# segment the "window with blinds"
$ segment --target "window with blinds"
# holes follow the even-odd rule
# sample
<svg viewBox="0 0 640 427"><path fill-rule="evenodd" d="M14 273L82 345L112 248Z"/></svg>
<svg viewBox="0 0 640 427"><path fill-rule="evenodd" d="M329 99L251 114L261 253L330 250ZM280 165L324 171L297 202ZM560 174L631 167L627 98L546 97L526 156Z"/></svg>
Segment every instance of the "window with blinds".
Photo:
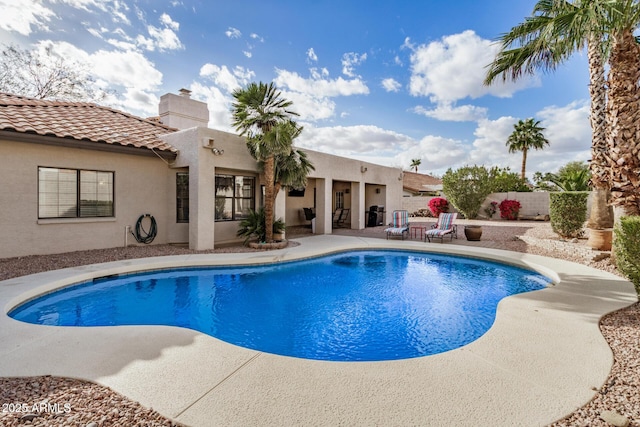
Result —
<svg viewBox="0 0 640 427"><path fill-rule="evenodd" d="M43 219L50 218L110 217L114 217L114 172L69 169L46 167L38 167L38 217Z"/></svg>

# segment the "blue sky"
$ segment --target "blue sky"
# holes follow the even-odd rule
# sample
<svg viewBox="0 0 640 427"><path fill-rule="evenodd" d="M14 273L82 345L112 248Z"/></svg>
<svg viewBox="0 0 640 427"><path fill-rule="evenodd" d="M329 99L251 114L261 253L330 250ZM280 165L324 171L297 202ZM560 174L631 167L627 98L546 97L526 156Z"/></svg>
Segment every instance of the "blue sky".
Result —
<svg viewBox="0 0 640 427"><path fill-rule="evenodd" d="M420 172L437 174L469 164L508 167L519 172L521 155L508 153L505 143L517 120L533 117L541 121L551 145L543 151L529 153L527 173L554 171L571 160L588 160L591 134L588 119L588 73L585 53L577 55L552 74L542 74L503 84L500 80L490 87L482 86L485 69L496 53L495 39L530 14L535 1L493 0L485 3L476 0L399 2L395 1L280 1L238 0L234 1L80 0L0 0L0 42L30 49L48 49L72 62L84 63L97 84L117 92L103 103L143 117L156 115L160 96L184 88L192 90L192 97L209 103L210 127L233 132L230 123L231 91L253 81L274 82L293 103L305 130L295 145L408 170L412 159L421 158Z"/></svg>

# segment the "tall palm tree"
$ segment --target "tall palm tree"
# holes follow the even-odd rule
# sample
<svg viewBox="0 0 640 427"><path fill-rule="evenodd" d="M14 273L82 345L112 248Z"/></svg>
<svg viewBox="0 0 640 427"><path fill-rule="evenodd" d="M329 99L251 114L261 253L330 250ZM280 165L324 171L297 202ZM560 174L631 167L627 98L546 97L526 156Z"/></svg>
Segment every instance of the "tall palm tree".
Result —
<svg viewBox="0 0 640 427"><path fill-rule="evenodd" d="M274 188L275 159L276 155L290 152L292 141L291 127L296 126L291 117L298 114L288 109L293 103L283 98L273 83L267 84L261 83L250 83L247 87L233 91L234 102L232 106L233 126L240 132L240 136L246 136L248 146L253 148L254 158L264 162L265 196L265 216L266 242L273 242L273 230L275 195Z"/></svg>
<svg viewBox="0 0 640 427"><path fill-rule="evenodd" d="M307 183L307 178L310 172L315 169L305 152L294 147L291 147L290 151L276 154L274 160L274 199L282 188L300 189L306 187ZM292 122L278 125L286 129L280 130L290 132L288 138L292 141L301 134L303 127L297 125ZM264 172L265 161L261 160L258 151L261 147L253 141L249 141L248 146L250 154L257 160L259 169Z"/></svg>
<svg viewBox="0 0 640 427"><path fill-rule="evenodd" d="M525 22L513 27L510 32L500 36L501 49L488 71L485 84L491 84L499 75L504 79L516 80L524 74L532 74L537 70L552 71L570 57L573 53L582 49L586 42L589 65L589 85L591 104L590 122L592 129L591 161L590 165L592 185L596 193L589 221L590 228L610 228L613 223L613 212L608 206L610 173L608 154L606 110L606 94L605 64L610 48L609 39L606 35L608 18L608 10L602 0L582 0L571 3L565 0L540 0L535 6L531 17L526 18Z"/></svg>
<svg viewBox="0 0 640 427"><path fill-rule="evenodd" d="M412 159L411 161L410 168L416 169L415 170L416 174L418 172L418 168L421 164L421 159L417 158L419 159Z"/></svg>
<svg viewBox="0 0 640 427"><path fill-rule="evenodd" d="M539 150L544 148L545 144L548 145L549 143L542 132L546 129L540 126L540 121L535 121L532 117L525 120L519 120L514 126L514 130L508 138L506 144L510 153L521 151L522 153L521 179L525 180L527 154L529 150L534 149Z"/></svg>
<svg viewBox="0 0 640 427"><path fill-rule="evenodd" d="M512 30L525 30L525 35L503 36L503 48L492 65L487 78L487 83L498 75L515 78L524 72L529 73L536 69L545 69L545 64L553 64L552 70L585 42L599 46L589 46L588 55L603 53L600 64L604 62L608 52L609 72L609 88L606 106L606 120L603 131L606 135L606 145L599 141L591 146L595 152L592 171L594 187L606 186L611 189L611 204L618 207L616 216L640 214L640 160L638 156L638 145L636 124L638 119L638 77L640 57L637 42L633 36L640 22L640 3L636 0L576 0L572 2L565 0L540 0L536 5L533 16ZM604 109L601 103L605 96L601 94L592 98L592 102L600 103L598 109L592 108L592 117L598 117ZM572 21L564 13L572 7L576 8L576 16L585 18ZM590 72L598 68L597 74L601 73L597 59L594 63L590 56ZM601 92L603 86L592 79L591 88ZM537 23L537 28L526 33L526 28ZM594 130L594 138L600 138L600 130ZM537 19L536 12L543 17ZM510 49L512 42L516 47Z"/></svg>
<svg viewBox="0 0 640 427"><path fill-rule="evenodd" d="M640 139L638 139L640 118L640 91L638 85L640 78L640 46L634 36L634 32L638 27L640 20L640 4L633 0L619 0L613 2L611 13L613 23L610 35L612 42L609 77L609 92L607 108L607 121L609 125L608 146L609 163L611 171L611 202L617 217L630 215L640 215Z"/></svg>

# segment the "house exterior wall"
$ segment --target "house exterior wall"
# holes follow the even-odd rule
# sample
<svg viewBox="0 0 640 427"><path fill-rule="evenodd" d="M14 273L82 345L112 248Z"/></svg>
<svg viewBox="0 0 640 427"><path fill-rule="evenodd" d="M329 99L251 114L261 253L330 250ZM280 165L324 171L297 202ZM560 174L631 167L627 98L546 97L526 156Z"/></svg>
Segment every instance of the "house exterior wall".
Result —
<svg viewBox="0 0 640 427"><path fill-rule="evenodd" d="M0 140L0 175L3 184L0 188L0 237L0 258L40 254L46 254L124 246L126 226L134 227L139 216L146 213L153 215L158 225L158 234L153 243L166 243L168 239L168 225L172 219L168 213L169 195L166 190L168 164L156 156L144 156L44 145L35 143ZM38 219L38 166L108 171L114 171L114 190L115 216L111 218L84 218ZM137 243L132 235L127 235L129 245Z"/></svg>
<svg viewBox="0 0 640 427"><path fill-rule="evenodd" d="M351 229L365 229L367 210L372 205L383 205L387 213L397 209L402 209L402 196L403 186L401 169L378 165L310 150L303 149L316 169L310 173L310 178L315 178L316 192L316 233L328 235L331 231L331 216L335 207L333 197L336 190L344 191L349 188L349 194L345 194L345 207L351 208L350 217ZM308 185L307 191L311 190Z"/></svg>
<svg viewBox="0 0 640 427"><path fill-rule="evenodd" d="M157 221L158 233L152 244L188 243L190 248L198 250L212 249L217 245L241 241L236 236L240 221L215 221L215 174L228 174L252 176L256 178L255 206L259 208L262 198L260 176L256 163L247 152L245 140L236 135L203 127L196 127L161 136L163 140L178 149L179 153L174 161L163 160L148 150L141 149L139 155L107 150L96 150L0 139L0 171L3 184L0 188L0 237L0 258L38 254L46 254L134 245L138 244L132 235L126 233L127 227L134 228L137 220L143 214L152 214ZM316 207L316 234L331 234L335 191L343 190L345 207L351 208L351 215L346 223L358 230L366 226L367 208L372 205L385 205L387 213L401 207L402 191L401 170L305 149L316 170L310 175L304 198L288 197L285 190L281 191L276 201L276 218L283 217L288 225L307 224L302 213L302 207ZM114 218L80 218L38 219L38 166L106 171L114 171ZM176 173L189 171L189 223L178 223L176 213Z"/></svg>

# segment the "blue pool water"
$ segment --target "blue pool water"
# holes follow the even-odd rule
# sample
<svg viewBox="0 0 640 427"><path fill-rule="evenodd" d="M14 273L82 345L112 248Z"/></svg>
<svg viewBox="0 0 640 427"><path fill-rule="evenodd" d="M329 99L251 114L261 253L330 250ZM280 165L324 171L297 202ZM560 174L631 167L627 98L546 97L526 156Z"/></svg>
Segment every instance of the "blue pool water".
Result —
<svg viewBox="0 0 640 427"><path fill-rule="evenodd" d="M508 295L545 288L551 282L548 278L533 272L507 265L468 258L400 251L353 251L307 260L265 266L166 270L98 279L56 291L19 306L8 314L13 318L30 323L65 326L170 325L194 329L236 345L276 354L312 359L339 361L368 361L402 359L436 354L466 345L483 335L493 324L498 302Z"/></svg>

